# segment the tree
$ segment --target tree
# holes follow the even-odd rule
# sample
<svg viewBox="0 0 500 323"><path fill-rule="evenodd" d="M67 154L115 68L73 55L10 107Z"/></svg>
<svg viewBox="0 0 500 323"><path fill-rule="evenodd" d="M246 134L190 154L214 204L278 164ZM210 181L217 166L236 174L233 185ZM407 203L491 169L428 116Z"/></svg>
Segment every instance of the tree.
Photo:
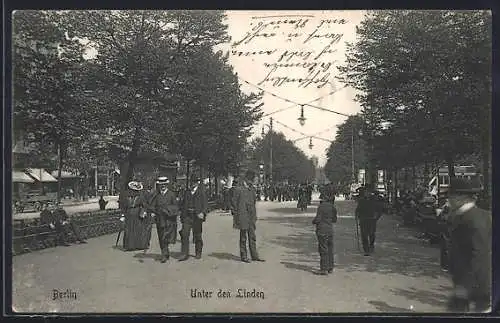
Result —
<svg viewBox="0 0 500 323"><path fill-rule="evenodd" d="M86 107L90 114L99 115L99 120L95 123L96 129L106 129L109 145L115 153L114 157L120 161L122 178L121 193L125 193L127 183L131 178L137 157L141 150L165 150L175 145L179 137L175 129L176 123L197 98L201 97L195 95L199 90L187 71L187 66L193 55L211 50L213 46L227 41L226 27L223 23L224 15L218 11L88 11L78 12L70 11L63 15L68 34L79 39L87 39L97 51L97 55L93 60L88 74Z"/></svg>
<svg viewBox="0 0 500 323"><path fill-rule="evenodd" d="M443 160L452 166L456 158L483 150L484 160L489 159L487 145L490 131L489 122L491 76L489 70L491 62L491 13L484 11L378 11L369 14L357 29L358 42L349 45L346 65L341 67L342 80L362 92L357 98L363 107L363 116L369 125L368 129L371 134L368 138L369 143L380 152L384 151L389 153L384 161L394 168L426 161ZM383 122L390 122L390 129L383 129ZM483 167L483 172L488 175L488 167ZM451 177L454 167L449 167Z"/></svg>
<svg viewBox="0 0 500 323"><path fill-rule="evenodd" d="M273 164L273 170L272 175L274 182L287 181L291 183L297 183L312 182L315 177L315 171L313 162L291 141L286 139L284 134L272 131L267 133L264 138L257 138L252 141L250 145L250 167L257 170L259 165L262 161L265 165L269 165L270 157L270 136L272 136ZM268 171L266 175L268 179L270 174Z"/></svg>
<svg viewBox="0 0 500 323"><path fill-rule="evenodd" d="M83 56L83 49L80 43L67 37L58 22L56 14L43 11L17 11L13 17L14 107L14 129L23 131L28 140L36 142L45 149L53 146L58 153L58 159L59 179L63 166L63 161L69 146L77 135L85 132L86 128L79 116L78 96L80 92L80 79ZM59 181L58 194L58 201L61 197L61 181Z"/></svg>
<svg viewBox="0 0 500 323"><path fill-rule="evenodd" d="M361 116L350 116L344 123L339 126L334 140L327 150L327 161L324 168L325 173L329 180L340 188L344 188L353 182L353 175L357 176L359 169L366 169L366 144L363 136L365 128L364 121ZM353 160L354 162L354 175L353 172Z"/></svg>

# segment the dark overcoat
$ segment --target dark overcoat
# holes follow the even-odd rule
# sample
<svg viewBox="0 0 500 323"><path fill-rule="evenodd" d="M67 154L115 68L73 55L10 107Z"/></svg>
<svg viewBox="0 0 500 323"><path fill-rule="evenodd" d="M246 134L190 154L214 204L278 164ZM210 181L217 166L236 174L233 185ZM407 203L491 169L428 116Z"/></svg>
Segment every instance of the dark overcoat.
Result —
<svg viewBox="0 0 500 323"><path fill-rule="evenodd" d="M491 212L479 208L475 206L461 214L451 214L450 247L450 272L455 285L464 287L470 293L477 295L482 295L489 294L491 289L491 269L492 223L492 217Z"/></svg>
<svg viewBox="0 0 500 323"><path fill-rule="evenodd" d="M186 190L183 197L181 201L181 208L182 206L181 215L181 220L182 222L190 216L196 216L201 213L205 214L204 215L203 221L205 221L208 208L208 200L207 196L206 191L203 185L199 185L194 194L193 195L192 190Z"/></svg>
<svg viewBox="0 0 500 323"><path fill-rule="evenodd" d="M157 219L157 223L161 226L166 226L166 220L175 220L179 213L179 207L177 198L175 193L169 190L164 194L157 192L152 196L149 207L148 209L156 215Z"/></svg>
<svg viewBox="0 0 500 323"><path fill-rule="evenodd" d="M241 184L234 188L233 195L233 227L242 230L247 230L251 227L255 228L257 219L256 210L256 194L255 190L252 186L248 185Z"/></svg>

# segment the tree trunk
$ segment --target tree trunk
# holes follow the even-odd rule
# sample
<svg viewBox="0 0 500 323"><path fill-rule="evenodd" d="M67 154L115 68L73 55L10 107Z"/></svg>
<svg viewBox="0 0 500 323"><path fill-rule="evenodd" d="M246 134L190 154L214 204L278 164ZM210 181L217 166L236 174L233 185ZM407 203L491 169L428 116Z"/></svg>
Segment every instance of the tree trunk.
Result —
<svg viewBox="0 0 500 323"><path fill-rule="evenodd" d="M57 196L57 200L58 204L61 201L62 197L62 178L63 158L64 160L63 152L64 146L60 143L58 143L58 174L57 178L58 182Z"/></svg>
<svg viewBox="0 0 500 323"><path fill-rule="evenodd" d="M126 161L121 165L119 201L120 206L123 210L123 204L126 199L128 195L128 183L132 180L134 168L140 146L140 127L136 126L134 135L134 139L132 149L128 155Z"/></svg>
<svg viewBox="0 0 500 323"><path fill-rule="evenodd" d="M394 193L394 201L396 201L398 197L397 192L398 194L398 170L396 167L394 170L394 187L393 185Z"/></svg>
<svg viewBox="0 0 500 323"><path fill-rule="evenodd" d="M490 145L489 140L490 142L489 131L487 134L483 136L484 140L483 138L481 148L482 170L484 190L484 195L489 197L490 195L491 184L490 173L490 149Z"/></svg>
<svg viewBox="0 0 500 323"><path fill-rule="evenodd" d="M87 170L85 170L83 182L82 193L82 199L83 201L87 201L89 197L89 171Z"/></svg>
<svg viewBox="0 0 500 323"><path fill-rule="evenodd" d="M412 165L412 190L415 190L416 186L416 172L415 165Z"/></svg>
<svg viewBox="0 0 500 323"><path fill-rule="evenodd" d="M450 181L451 181L451 179L455 177L454 166L454 159L452 155L450 154L448 154L446 160L447 165L448 169L448 173Z"/></svg>
<svg viewBox="0 0 500 323"><path fill-rule="evenodd" d="M190 190L189 189L190 173L190 161L191 160L187 159L186 166L186 191Z"/></svg>

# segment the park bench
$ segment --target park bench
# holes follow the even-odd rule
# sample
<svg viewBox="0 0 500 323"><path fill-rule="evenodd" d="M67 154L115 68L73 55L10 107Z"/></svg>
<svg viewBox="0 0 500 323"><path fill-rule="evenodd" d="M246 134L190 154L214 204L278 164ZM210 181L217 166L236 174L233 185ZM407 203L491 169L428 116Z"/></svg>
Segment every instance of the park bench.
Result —
<svg viewBox="0 0 500 323"><path fill-rule="evenodd" d="M13 255L17 255L28 252L53 247L57 245L57 231L52 229L46 224L41 224L39 218L28 220L15 220L13 224ZM88 212L84 212L70 215L70 221L74 222L79 227L83 237L90 238L114 233L121 230L121 223L119 219L122 213L121 210L109 210ZM75 238L70 233L69 242L74 242Z"/></svg>

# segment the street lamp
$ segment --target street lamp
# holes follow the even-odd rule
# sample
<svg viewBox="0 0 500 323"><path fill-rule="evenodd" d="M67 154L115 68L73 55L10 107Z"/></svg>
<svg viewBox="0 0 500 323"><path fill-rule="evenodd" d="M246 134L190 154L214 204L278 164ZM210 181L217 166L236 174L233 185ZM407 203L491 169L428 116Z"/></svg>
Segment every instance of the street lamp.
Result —
<svg viewBox="0 0 500 323"><path fill-rule="evenodd" d="M309 149L311 149L311 151L314 146L312 142L312 137L310 138Z"/></svg>
<svg viewBox="0 0 500 323"><path fill-rule="evenodd" d="M265 182L265 176L264 167L264 163L262 160L259 165L260 173L261 183L264 184Z"/></svg>
<svg viewBox="0 0 500 323"><path fill-rule="evenodd" d="M269 182L272 182L273 170L273 146L272 141L273 123L273 119L271 116L269 125L265 124L263 125L261 134L263 138L265 135L264 127L265 129L266 125L269 129L270 154L269 167L270 171ZM262 167L264 166L263 164Z"/></svg>
<svg viewBox="0 0 500 323"><path fill-rule="evenodd" d="M304 107L305 106L301 105L301 113L299 118L298 119L301 126L304 126L305 124L306 118L304 116Z"/></svg>

